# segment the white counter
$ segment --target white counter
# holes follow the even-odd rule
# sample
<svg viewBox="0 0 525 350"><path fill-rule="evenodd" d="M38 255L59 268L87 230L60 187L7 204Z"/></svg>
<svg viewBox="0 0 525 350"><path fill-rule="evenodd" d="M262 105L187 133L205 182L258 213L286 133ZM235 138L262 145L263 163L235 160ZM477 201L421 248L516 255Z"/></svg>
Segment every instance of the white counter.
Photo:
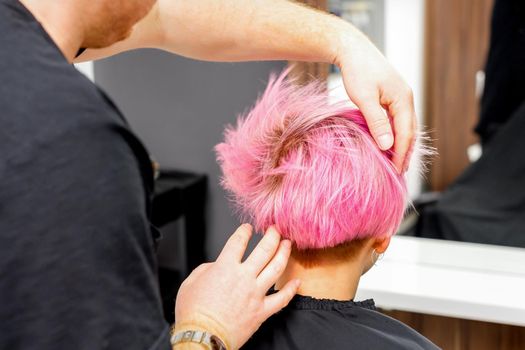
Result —
<svg viewBox="0 0 525 350"><path fill-rule="evenodd" d="M400 236L392 238L391 244L383 259L366 274L362 277L356 300L371 298L375 300L378 308L391 309L521 326L525 326L525 249L476 244L434 240Z"/></svg>

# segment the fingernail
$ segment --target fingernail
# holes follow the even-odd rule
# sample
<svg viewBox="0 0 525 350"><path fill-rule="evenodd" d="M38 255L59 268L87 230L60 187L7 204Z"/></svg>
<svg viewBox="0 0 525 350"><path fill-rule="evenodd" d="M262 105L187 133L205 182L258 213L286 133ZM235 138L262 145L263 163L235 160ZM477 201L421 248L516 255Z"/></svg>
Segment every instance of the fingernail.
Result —
<svg viewBox="0 0 525 350"><path fill-rule="evenodd" d="M297 289L301 284L303 282L299 279L296 279L294 282L294 283Z"/></svg>
<svg viewBox="0 0 525 350"><path fill-rule="evenodd" d="M383 150L387 150L391 148L393 144L393 138L391 134L389 133L381 135L378 138L378 142L381 149Z"/></svg>
<svg viewBox="0 0 525 350"><path fill-rule="evenodd" d="M283 240L282 243L285 248L291 248L291 241L289 240Z"/></svg>

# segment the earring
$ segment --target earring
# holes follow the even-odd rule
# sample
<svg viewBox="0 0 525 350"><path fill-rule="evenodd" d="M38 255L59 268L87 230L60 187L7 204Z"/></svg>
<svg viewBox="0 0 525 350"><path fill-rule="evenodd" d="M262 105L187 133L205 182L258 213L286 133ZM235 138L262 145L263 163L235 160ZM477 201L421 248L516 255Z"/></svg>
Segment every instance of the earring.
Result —
<svg viewBox="0 0 525 350"><path fill-rule="evenodd" d="M373 249L372 254L372 260L374 265L376 265L377 261L382 260L384 253L379 253L375 250L377 249Z"/></svg>

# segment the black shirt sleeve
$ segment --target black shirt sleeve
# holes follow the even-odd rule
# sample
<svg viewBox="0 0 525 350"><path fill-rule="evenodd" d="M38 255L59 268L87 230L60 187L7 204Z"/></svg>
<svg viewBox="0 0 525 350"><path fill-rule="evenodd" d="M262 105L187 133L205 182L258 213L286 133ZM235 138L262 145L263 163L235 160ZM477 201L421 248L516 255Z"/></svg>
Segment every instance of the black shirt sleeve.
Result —
<svg viewBox="0 0 525 350"><path fill-rule="evenodd" d="M148 189L145 185L149 180L147 153L126 125L117 111L92 84L69 65L40 26L18 1L0 0L0 112L0 297L0 349L74 349L78 350L107 349L170 349L168 326L163 319L156 275L156 264L148 214Z"/></svg>

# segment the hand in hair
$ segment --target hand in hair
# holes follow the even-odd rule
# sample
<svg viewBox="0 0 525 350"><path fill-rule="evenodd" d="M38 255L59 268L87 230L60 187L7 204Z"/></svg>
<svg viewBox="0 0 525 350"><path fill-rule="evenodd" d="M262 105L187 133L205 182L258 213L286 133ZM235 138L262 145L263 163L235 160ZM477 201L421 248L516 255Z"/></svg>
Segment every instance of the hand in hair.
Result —
<svg viewBox="0 0 525 350"><path fill-rule="evenodd" d="M325 86L317 80L305 86L296 85L293 79L288 79L289 69L277 76L272 76L265 91L251 110L238 118L237 124L226 129L224 141L216 146L217 157L223 173L222 185L231 194L231 198L244 219L252 222L259 233L274 224L284 238L291 239L298 249L321 249L333 247L352 240L372 237L381 238L394 234L401 221L406 203L406 185L404 177L398 173L392 162L394 152L378 150L362 113L344 102L331 104Z"/></svg>
<svg viewBox="0 0 525 350"><path fill-rule="evenodd" d="M390 64L374 45L362 34L356 31L348 33L341 44L334 63L341 68L345 88L350 98L362 112L364 116L371 134L381 150L387 150L392 149L393 153L392 161L400 174L407 171L416 139L417 129L417 123L412 90L400 75Z"/></svg>

